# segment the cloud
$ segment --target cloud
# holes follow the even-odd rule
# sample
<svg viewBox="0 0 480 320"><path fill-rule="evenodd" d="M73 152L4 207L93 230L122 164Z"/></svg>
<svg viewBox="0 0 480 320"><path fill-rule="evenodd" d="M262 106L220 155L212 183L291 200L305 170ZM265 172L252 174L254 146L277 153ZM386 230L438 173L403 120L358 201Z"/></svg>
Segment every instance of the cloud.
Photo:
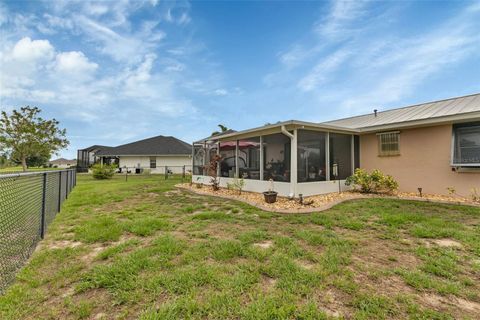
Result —
<svg viewBox="0 0 480 320"><path fill-rule="evenodd" d="M358 30L359 23L356 23L358 18L366 14L366 7L369 3L366 1L337 0L330 3L330 10L326 17L316 23L315 30L320 36L329 37L340 37L344 38L348 36L351 31Z"/></svg>
<svg viewBox="0 0 480 320"><path fill-rule="evenodd" d="M228 94L228 91L225 89L215 89L213 93L218 96L224 96Z"/></svg>
<svg viewBox="0 0 480 320"><path fill-rule="evenodd" d="M304 77L299 81L297 85L301 90L305 91L309 91L313 90L321 84L327 81L332 72L333 72L351 55L351 51L340 49L329 56L323 59Z"/></svg>
<svg viewBox="0 0 480 320"><path fill-rule="evenodd" d="M147 54L142 62L136 68L127 70L124 76L125 77L124 84L124 94L133 97L140 97L151 96L154 89L148 84L152 77L151 72L156 56L155 54Z"/></svg>
<svg viewBox="0 0 480 320"><path fill-rule="evenodd" d="M82 51L58 51L46 40L21 39L9 50L0 52L1 59L9 59L9 69L2 67L2 76L0 84L0 93L3 101L22 101L29 104L47 104L51 107L61 107L67 116L72 116L75 120L90 123L107 119L105 128L122 126L129 122L131 116L135 115L135 126L137 130L141 130L142 126L149 127L152 117L169 118L195 114L196 110L190 99L178 95L175 81L160 73L153 71L157 58L156 54L150 53L146 54L140 62L118 71L114 75L103 76L96 74L100 68L99 64L90 60ZM30 69L28 76L18 74L18 66L25 63L25 58L35 62L36 68ZM46 53L48 58L39 59L35 51L28 57L23 51L24 47L36 49L41 52ZM71 108L75 108L75 112L71 113Z"/></svg>
<svg viewBox="0 0 480 320"><path fill-rule="evenodd" d="M419 28L410 33L399 27L406 10L413 10L410 4L401 3L385 6L370 2L339 1L331 3L327 12L320 17L310 32L299 40L286 46L286 50L278 54L278 64L274 71L263 77L269 91L264 94L280 93L305 106L302 110L308 110L311 118L319 120L368 112L374 107L392 105L404 101L423 85L430 82L440 75L474 57L479 57L480 37L480 6L469 4L451 12L448 18L429 21L427 28ZM336 115L329 111L331 105L336 105Z"/></svg>
<svg viewBox="0 0 480 320"><path fill-rule="evenodd" d="M98 64L89 61L87 57L81 52L77 51L71 51L69 52L63 52L59 53L56 57L55 70L63 76L67 76L71 78L79 79L84 80L91 78L98 67Z"/></svg>
<svg viewBox="0 0 480 320"><path fill-rule="evenodd" d="M42 60L48 60L52 58L54 53L54 49L48 40L34 40L32 41L29 37L25 37L16 43L10 55L11 59L17 61L29 63L31 62L35 63Z"/></svg>

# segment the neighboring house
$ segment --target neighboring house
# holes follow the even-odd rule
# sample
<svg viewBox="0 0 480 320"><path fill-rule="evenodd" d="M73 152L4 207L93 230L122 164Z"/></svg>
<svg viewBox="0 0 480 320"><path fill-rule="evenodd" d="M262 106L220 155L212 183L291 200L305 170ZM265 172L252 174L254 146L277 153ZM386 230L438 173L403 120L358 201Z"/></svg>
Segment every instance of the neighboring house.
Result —
<svg viewBox="0 0 480 320"><path fill-rule="evenodd" d="M165 173L165 166L170 172L177 173L182 173L184 169L190 170L191 164L191 145L172 136L158 136L114 147L106 148L95 153L95 157L99 159L101 163L117 163L120 169L128 168L129 171L139 169L147 169L152 173Z"/></svg>
<svg viewBox="0 0 480 320"><path fill-rule="evenodd" d="M87 172L91 165L95 164L95 163L99 162L99 158L96 157L95 154L100 151L110 149L108 148L113 148L111 147L99 145L94 145L87 148L77 150L77 172Z"/></svg>
<svg viewBox="0 0 480 320"><path fill-rule="evenodd" d="M480 93L466 96L426 103L380 112L322 123L305 122L293 120L211 137L194 143L193 157L194 181L208 184L210 180L203 167L215 153L223 155L219 170L221 186L225 186L235 176L245 176L245 190L259 192L272 188L272 179L274 190L285 196L312 195L338 191L346 188L344 181L357 167L369 170L378 169L393 176L399 183L400 191L417 192L420 187L424 193L449 194L448 188L461 195L468 196L475 187L480 193Z"/></svg>
<svg viewBox="0 0 480 320"><path fill-rule="evenodd" d="M68 168L76 165L77 161L76 159L70 160L64 158L60 158L48 162L52 167L63 168Z"/></svg>

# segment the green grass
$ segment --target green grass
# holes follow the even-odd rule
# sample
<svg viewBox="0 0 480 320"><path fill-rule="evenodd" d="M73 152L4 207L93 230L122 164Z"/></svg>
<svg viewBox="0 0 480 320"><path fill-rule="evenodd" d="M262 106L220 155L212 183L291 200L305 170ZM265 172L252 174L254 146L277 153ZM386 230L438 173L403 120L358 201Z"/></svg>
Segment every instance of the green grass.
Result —
<svg viewBox="0 0 480 320"><path fill-rule="evenodd" d="M179 176L165 181L162 176L131 176L126 183L123 177L117 176L112 180L96 181L87 175L78 175L78 184L62 207L62 211L50 226L46 238L25 267L17 276L15 283L0 297L0 319L88 319L97 317L127 319L328 319L336 318L367 319L436 319L475 318L476 312L459 304L431 303L456 298L480 305L480 209L472 207L386 199L369 199L346 202L324 212L308 214L279 214L263 211L239 202L175 191L174 185L180 182ZM459 243L461 247L439 247L434 240L448 238Z"/></svg>

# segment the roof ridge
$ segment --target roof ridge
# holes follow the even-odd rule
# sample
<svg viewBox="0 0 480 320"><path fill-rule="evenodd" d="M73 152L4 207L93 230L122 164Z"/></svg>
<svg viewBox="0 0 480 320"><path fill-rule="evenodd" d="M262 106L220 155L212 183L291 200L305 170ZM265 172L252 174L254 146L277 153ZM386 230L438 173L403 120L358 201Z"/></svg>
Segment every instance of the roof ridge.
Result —
<svg viewBox="0 0 480 320"><path fill-rule="evenodd" d="M460 96L436 100L426 102L418 103L411 105L395 108L390 109L382 111L377 111L377 114L382 113L389 112L397 110L405 109L415 107L421 106L423 105L436 103L445 101L458 99L463 98L480 95L480 91L479 93L476 93ZM362 117L369 115L371 114L369 113L343 118L321 122L323 123L336 122L338 121L350 119Z"/></svg>
<svg viewBox="0 0 480 320"><path fill-rule="evenodd" d="M116 148L129 145L132 144L133 144L149 140L151 140L156 138L165 137L163 138L167 137L168 139L168 136L159 135L157 136L151 137L142 139L127 143L123 144L113 147L114 148Z"/></svg>

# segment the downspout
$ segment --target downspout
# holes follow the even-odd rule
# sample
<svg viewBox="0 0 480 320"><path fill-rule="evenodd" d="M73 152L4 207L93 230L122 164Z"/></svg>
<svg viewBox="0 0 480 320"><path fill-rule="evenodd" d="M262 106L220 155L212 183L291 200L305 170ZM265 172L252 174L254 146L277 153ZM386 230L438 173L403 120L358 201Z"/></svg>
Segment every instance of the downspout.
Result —
<svg viewBox="0 0 480 320"><path fill-rule="evenodd" d="M192 143L192 155L191 153L192 157L192 178L193 176L194 175L195 175L194 161L195 151L195 145L196 144Z"/></svg>
<svg viewBox="0 0 480 320"><path fill-rule="evenodd" d="M281 127L281 132L285 135L289 137L291 141L291 146L290 157L291 155L290 164L290 192L289 196L294 197L297 195L297 139L297 129L293 129L294 133L290 133L283 124Z"/></svg>
<svg viewBox="0 0 480 320"><path fill-rule="evenodd" d="M234 177L239 178L239 159L239 140L236 140L235 149L235 172Z"/></svg>
<svg viewBox="0 0 480 320"><path fill-rule="evenodd" d="M290 133L287 129L286 131L286 128L283 124L281 127L281 132L285 135L289 137L291 139L293 139L294 138L294 134Z"/></svg>
<svg viewBox="0 0 480 320"><path fill-rule="evenodd" d="M220 163L217 162L217 176L220 182L221 170ZM217 156L220 156L220 142L217 142L217 153L216 151Z"/></svg>
<svg viewBox="0 0 480 320"><path fill-rule="evenodd" d="M264 179L264 149L263 140L263 136L260 136L260 180L263 181Z"/></svg>

